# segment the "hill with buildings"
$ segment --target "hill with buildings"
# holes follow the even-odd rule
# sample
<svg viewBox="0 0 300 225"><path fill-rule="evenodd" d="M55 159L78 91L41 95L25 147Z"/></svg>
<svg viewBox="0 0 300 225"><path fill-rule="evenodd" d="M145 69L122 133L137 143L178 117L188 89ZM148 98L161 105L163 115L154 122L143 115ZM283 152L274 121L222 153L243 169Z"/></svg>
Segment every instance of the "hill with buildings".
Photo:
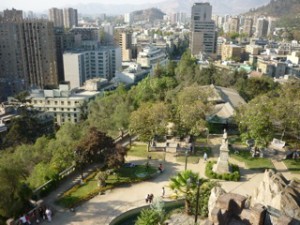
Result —
<svg viewBox="0 0 300 225"><path fill-rule="evenodd" d="M149 9L133 11L131 14L132 14L133 21L147 21L162 20L165 13L164 13L159 9L155 8L151 8Z"/></svg>
<svg viewBox="0 0 300 225"><path fill-rule="evenodd" d="M251 10L245 15L262 15L274 17L299 17L300 13L300 1L298 0L271 0L269 4L265 5L253 10Z"/></svg>
<svg viewBox="0 0 300 225"><path fill-rule="evenodd" d="M104 13L108 15L114 15L128 13L133 11L145 9L150 8L158 8L166 13L184 12L189 15L191 12L191 8L195 0L163 0L159 3L135 4L114 4L88 3L84 3L71 6L75 8L81 13L85 15L89 14L95 15L99 14ZM256 8L260 6L264 5L270 2L270 0L221 0L205 0L213 6L213 13L218 15L231 14L238 14L243 13L252 8Z"/></svg>

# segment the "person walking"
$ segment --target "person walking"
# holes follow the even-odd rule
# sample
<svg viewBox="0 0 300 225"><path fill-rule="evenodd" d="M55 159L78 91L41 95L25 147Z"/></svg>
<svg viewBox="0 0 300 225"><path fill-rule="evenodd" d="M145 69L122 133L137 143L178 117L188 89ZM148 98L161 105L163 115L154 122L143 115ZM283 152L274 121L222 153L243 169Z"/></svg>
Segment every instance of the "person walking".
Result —
<svg viewBox="0 0 300 225"><path fill-rule="evenodd" d="M164 198L165 194L165 189L166 188L162 187L162 196L160 197Z"/></svg>
<svg viewBox="0 0 300 225"><path fill-rule="evenodd" d="M153 201L154 195L151 193L149 196L149 203L151 204Z"/></svg>
<svg viewBox="0 0 300 225"><path fill-rule="evenodd" d="M150 195L148 193L145 197L145 202L148 203L150 199Z"/></svg>
<svg viewBox="0 0 300 225"><path fill-rule="evenodd" d="M49 223L50 222L52 221L52 212L48 207L45 212L46 215Z"/></svg>
<svg viewBox="0 0 300 225"><path fill-rule="evenodd" d="M206 162L208 157L206 151L204 154L204 159Z"/></svg>

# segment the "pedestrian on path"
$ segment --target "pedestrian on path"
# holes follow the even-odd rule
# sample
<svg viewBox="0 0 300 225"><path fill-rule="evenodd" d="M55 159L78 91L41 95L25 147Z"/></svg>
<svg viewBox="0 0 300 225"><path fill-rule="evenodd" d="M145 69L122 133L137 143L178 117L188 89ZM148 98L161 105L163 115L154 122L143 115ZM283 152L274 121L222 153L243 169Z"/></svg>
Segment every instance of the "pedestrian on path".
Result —
<svg viewBox="0 0 300 225"><path fill-rule="evenodd" d="M162 187L162 196L160 197L164 198L165 194L165 189L166 188Z"/></svg>
<svg viewBox="0 0 300 225"><path fill-rule="evenodd" d="M49 223L50 222L52 221L52 212L48 207L45 212L46 215Z"/></svg>
<svg viewBox="0 0 300 225"><path fill-rule="evenodd" d="M206 162L208 157L206 151L204 154L204 159Z"/></svg>
<svg viewBox="0 0 300 225"><path fill-rule="evenodd" d="M148 193L145 197L145 201L147 204L150 199L150 195Z"/></svg>
<svg viewBox="0 0 300 225"><path fill-rule="evenodd" d="M149 203L151 204L153 201L154 195L151 193L149 196Z"/></svg>

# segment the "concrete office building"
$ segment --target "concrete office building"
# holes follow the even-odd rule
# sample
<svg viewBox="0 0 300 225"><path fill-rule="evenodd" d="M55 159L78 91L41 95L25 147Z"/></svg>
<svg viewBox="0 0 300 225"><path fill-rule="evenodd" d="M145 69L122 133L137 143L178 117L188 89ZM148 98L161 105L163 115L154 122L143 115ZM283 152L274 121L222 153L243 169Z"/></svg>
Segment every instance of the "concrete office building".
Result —
<svg viewBox="0 0 300 225"><path fill-rule="evenodd" d="M211 19L212 15L212 6L208 3L195 3L192 7L191 18L191 26L190 43L190 47L192 55L197 56L201 54L206 54L210 55L216 52L216 41L215 22Z"/></svg>
<svg viewBox="0 0 300 225"><path fill-rule="evenodd" d="M63 11L63 19L64 27L67 28L77 27L78 25L78 16L77 9L69 8L65 8Z"/></svg>
<svg viewBox="0 0 300 225"><path fill-rule="evenodd" d="M267 19L263 18L259 18L257 21L256 28L256 37L258 38L262 38L267 37L268 29L268 24L269 24Z"/></svg>
<svg viewBox="0 0 300 225"><path fill-rule="evenodd" d="M56 8L52 8L48 10L48 17L49 21L52 21L54 25L54 27L62 27L64 26L63 15L63 10L61 9Z"/></svg>

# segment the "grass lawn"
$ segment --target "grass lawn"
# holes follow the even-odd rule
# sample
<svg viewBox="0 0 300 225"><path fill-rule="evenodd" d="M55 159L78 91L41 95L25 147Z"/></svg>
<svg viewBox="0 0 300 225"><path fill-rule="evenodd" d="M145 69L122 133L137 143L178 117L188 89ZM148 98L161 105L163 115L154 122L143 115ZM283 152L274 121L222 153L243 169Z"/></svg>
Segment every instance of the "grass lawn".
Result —
<svg viewBox="0 0 300 225"><path fill-rule="evenodd" d="M284 162L288 169L291 173L300 173L300 160L298 159L299 160L291 159L286 159L288 160L284 160Z"/></svg>
<svg viewBox="0 0 300 225"><path fill-rule="evenodd" d="M206 152L208 156L208 158L212 155L212 151L210 147L204 147L196 146L195 149L195 154L193 155L189 155L188 158L188 163L190 163L194 164L198 163L201 157L203 157L204 153ZM176 157L176 161L179 162L184 163L186 157L184 152L183 152Z"/></svg>
<svg viewBox="0 0 300 225"><path fill-rule="evenodd" d="M230 156L231 157L239 161L244 162L247 168L250 169L261 169L274 168L274 167L270 159L268 158L253 158L250 153L251 152L244 150L246 151L239 151L239 154L234 154L232 150Z"/></svg>
<svg viewBox="0 0 300 225"><path fill-rule="evenodd" d="M205 136L206 137L202 136L198 136L200 137L197 137L195 142L197 143L195 144L206 144L207 142L207 137Z"/></svg>
<svg viewBox="0 0 300 225"><path fill-rule="evenodd" d="M230 135L228 138L228 140L229 144L233 144L237 145L246 146L246 144L244 143L239 135Z"/></svg>
<svg viewBox="0 0 300 225"><path fill-rule="evenodd" d="M119 169L110 175L106 181L107 185L104 187L98 187L98 182L96 178L97 171L93 173L84 180L84 184L75 186L63 194L56 202L58 204L66 208L70 208L78 205L84 201L90 199L103 191L110 189L118 185L126 183L131 183L141 181L149 178L158 171L153 167L147 167L143 165L137 165L134 167L123 167Z"/></svg>
<svg viewBox="0 0 300 225"><path fill-rule="evenodd" d="M147 159L147 155L148 156L150 155L152 159L158 159L162 160L164 157L164 152L148 152L147 149L147 144L139 143L140 144L133 143L129 150L128 149L127 155L130 156L134 156L143 158Z"/></svg>

